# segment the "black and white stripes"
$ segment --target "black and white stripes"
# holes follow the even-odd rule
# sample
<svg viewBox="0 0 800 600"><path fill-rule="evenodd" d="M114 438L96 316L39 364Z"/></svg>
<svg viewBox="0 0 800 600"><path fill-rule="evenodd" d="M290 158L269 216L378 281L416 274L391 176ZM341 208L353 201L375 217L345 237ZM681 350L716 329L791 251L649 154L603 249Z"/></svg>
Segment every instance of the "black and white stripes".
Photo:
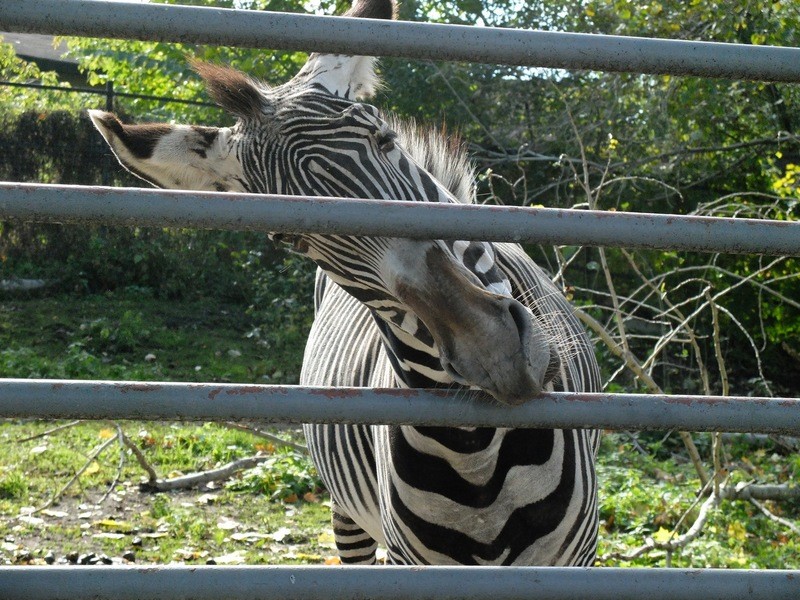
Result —
<svg viewBox="0 0 800 600"><path fill-rule="evenodd" d="M377 542L386 546L388 562L399 564L517 564L588 565L594 560L597 530L596 484L594 462L599 434L595 431L561 430L456 429L421 427L310 425L305 428L314 460L332 495L334 532L343 563L373 563ZM377 256L389 247L383 240L327 238L312 244L311 256L332 279L319 272L317 314L305 356L302 384L426 387L457 385L442 366L440 353L426 325L392 296L376 267L383 263ZM569 390L598 390L599 378L591 346L570 307L542 270L516 245L457 241L436 243L469 274L475 284L495 294L513 296L529 309L531 317L540 323L560 356L548 387ZM451 182L449 200L470 201L464 193L469 172L462 168L459 173L431 173ZM408 146L421 147L416 138ZM487 353L494 340L486 339ZM416 165L426 160L412 157Z"/></svg>

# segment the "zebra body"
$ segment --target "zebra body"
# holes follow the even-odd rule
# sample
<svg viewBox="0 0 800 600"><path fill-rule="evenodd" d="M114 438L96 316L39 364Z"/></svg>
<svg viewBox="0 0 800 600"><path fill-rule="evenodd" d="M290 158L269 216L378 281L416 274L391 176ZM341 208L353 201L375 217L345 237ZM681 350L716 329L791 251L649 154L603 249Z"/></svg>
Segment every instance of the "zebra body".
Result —
<svg viewBox="0 0 800 600"><path fill-rule="evenodd" d="M302 234L274 236L317 263L316 314L304 360L301 382L308 385L471 388L485 391L499 403L513 405L532 400L544 389L595 391L599 388L598 370L591 347L569 304L518 245L477 242ZM305 429L313 459L331 493L334 531L342 562L374 563L377 544L386 544L388 562L404 564L495 564L590 565L596 547L597 513L594 462L598 439L596 431L468 428L308 425ZM463 152L442 136L382 116L377 108L357 101L373 92L377 84L373 57L312 54L300 73L282 86L268 87L232 69L201 63L194 64L215 101L238 118L235 126L218 128L183 125L124 125L113 114L90 110L92 120L125 168L159 187L205 190L435 202L471 202L474 195L471 170ZM392 18L395 9L392 0L361 0L348 14L355 17Z"/></svg>
<svg viewBox="0 0 800 600"><path fill-rule="evenodd" d="M599 437L595 430L448 429L440 428L319 424L304 426L312 457L332 496L335 539L343 562L373 564L378 543L387 546L387 561L396 564L591 565L595 555L597 527L596 480L593 466ZM367 308L319 272L316 285L316 315L305 353L301 381L302 385L377 387L404 387L396 376L373 315ZM547 312L563 318L561 338L574 340L561 348L566 360L557 387L562 390L597 390L600 380L581 327L547 277L516 244L494 244L502 263L519 290L533 290L548 303Z"/></svg>

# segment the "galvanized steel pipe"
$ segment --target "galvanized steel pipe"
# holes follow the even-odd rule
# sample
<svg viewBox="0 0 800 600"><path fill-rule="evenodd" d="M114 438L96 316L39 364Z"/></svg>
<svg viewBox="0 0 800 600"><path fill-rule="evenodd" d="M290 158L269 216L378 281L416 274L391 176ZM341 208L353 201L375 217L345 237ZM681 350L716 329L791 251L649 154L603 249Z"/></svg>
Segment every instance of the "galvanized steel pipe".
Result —
<svg viewBox="0 0 800 600"><path fill-rule="evenodd" d="M239 600L347 600L360 599L405 600L434 598L441 600L571 600L590 598L595 600L796 600L800 595L800 571L780 570L652 569L527 567L354 567L313 566L247 567L147 566L139 565L127 567L0 567L0 588L6 597L16 600L186 600L217 600L224 598Z"/></svg>
<svg viewBox="0 0 800 600"><path fill-rule="evenodd" d="M163 227L188 227L367 236L404 237L423 239L485 240L555 244L783 255L800 255L800 222L685 216L658 214L388 201L123 188L7 183L0 183L0 217L42 222L93 223Z"/></svg>
<svg viewBox="0 0 800 600"><path fill-rule="evenodd" d="M386 21L173 5L81 0L0 0L0 29L20 32L117 38L350 54L363 54L367 48L371 55L571 69L579 69L794 82L800 81L800 49L616 36Z"/></svg>
<svg viewBox="0 0 800 600"><path fill-rule="evenodd" d="M669 429L800 434L800 400L776 398L547 392L518 407L501 406L479 392L409 389L334 388L205 383L0 379L0 418L181 420L194 421L256 421L290 423L318 422L329 423L362 423L408 425L516 427L541 428L602 428L620 430L662 430Z"/></svg>

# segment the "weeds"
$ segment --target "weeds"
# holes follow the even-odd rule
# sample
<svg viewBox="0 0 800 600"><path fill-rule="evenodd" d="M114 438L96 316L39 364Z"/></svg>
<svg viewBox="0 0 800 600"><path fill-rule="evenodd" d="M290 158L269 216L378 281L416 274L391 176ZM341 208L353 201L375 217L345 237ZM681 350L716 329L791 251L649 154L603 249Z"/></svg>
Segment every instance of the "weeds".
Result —
<svg viewBox="0 0 800 600"><path fill-rule="evenodd" d="M25 499L28 493L28 487L23 473L17 470L10 470L0 475L0 499L17 500L21 500Z"/></svg>
<svg viewBox="0 0 800 600"><path fill-rule="evenodd" d="M229 482L226 487L234 491L264 494L274 500L281 500L289 502L294 502L301 498L308 498L319 492L322 488L322 482L309 458L294 451L283 451L275 455L263 463L244 472L240 477Z"/></svg>

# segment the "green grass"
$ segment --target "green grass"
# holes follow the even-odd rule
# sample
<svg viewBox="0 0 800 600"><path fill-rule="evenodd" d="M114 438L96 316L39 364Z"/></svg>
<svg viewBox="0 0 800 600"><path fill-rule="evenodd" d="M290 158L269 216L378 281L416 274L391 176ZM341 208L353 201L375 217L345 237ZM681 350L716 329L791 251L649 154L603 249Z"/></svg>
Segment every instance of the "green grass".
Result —
<svg viewBox="0 0 800 600"><path fill-rule="evenodd" d="M116 442L97 458L55 506L21 521L17 518L25 509L41 507L84 465L91 451L117 433L113 423L86 423L26 442L19 441L56 427L57 423L0 422L0 540L6 540L0 552L0 562L40 561L50 551L59 559L71 552L106 554L115 557L134 550L137 562L200 562L227 555L249 563L318 562L330 555L329 510L323 493L302 497L319 483L308 459L287 453L253 435L216 425L126 422L120 424L163 478L208 469L257 452L265 453L275 469L256 468L214 488L163 494L140 492L137 484L146 476L129 451L122 451ZM301 347L278 354L250 332L260 326L246 306L208 300L185 303L162 301L136 289L100 295L0 300L0 377L296 383ZM108 494L98 509L93 504ZM125 523L118 531L113 524ZM282 530L292 528L291 536Z"/></svg>
<svg viewBox="0 0 800 600"><path fill-rule="evenodd" d="M65 296L0 302L0 376L27 378L73 378L196 381L269 382L296 383L302 345L281 353L271 353L252 333L259 325L242 305L220 303L212 300L178 303L157 299L135 289L123 292L92 296Z"/></svg>
<svg viewBox="0 0 800 600"><path fill-rule="evenodd" d="M682 454L682 449L674 442L669 449L653 444L649 457L634 451L624 434L605 434L598 462L598 475L600 482L600 555L612 552L626 553L642 544L647 537L666 538L686 514L677 532L683 534L696 517L705 498L696 498L701 486L693 467ZM713 511L701 535L684 548L672 554L670 563L674 567L697 568L715 567L736 568L800 568L800 539L787 529L771 521L749 502L723 500L720 506ZM770 451L734 444L728 449L743 467L730 472L730 485L743 481L757 481L778 483L795 482L800 478L800 459L797 455L781 456ZM654 551L632 562L608 560L606 566L666 566L667 559L665 551ZM772 512L797 522L800 517L800 501L764 502ZM707 457L709 435L695 433L700 450Z"/></svg>
<svg viewBox="0 0 800 600"><path fill-rule="evenodd" d="M267 463L202 489L164 493L145 492L138 486L147 476L129 450L123 450L116 441L97 457L57 504L26 518L25 511L45 505L86 462L93 450L118 434L114 422L87 422L42 436L57 423L0 421L0 563L42 563L51 551L58 562L71 553L135 557L136 563L204 563L210 560L248 564L321 563L333 556L327 498L309 461L251 434L214 424L123 422L119 425L163 478L212 468L261 451ZM295 382L300 348L281 353L248 334L258 325L246 307L209 301L178 304L158 300L134 290L114 294L0 301L0 376L193 381ZM625 434L605 434L598 464L600 484L600 554L631 551L649 537L664 537L676 527L681 534L697 514L699 482L678 441L654 433L639 436L647 455L636 452ZM670 557L673 567L800 568L800 540L784 527L771 521L749 502L725 501L711 516L701 536ZM800 480L800 456L777 454L773 447L757 449L734 445L728 447L736 465L730 481L793 482ZM773 513L796 522L800 516L800 501L764 502ZM605 565L666 565L667 556L654 551L632 562L608 560ZM704 458L711 453L707 434L695 436ZM299 442L298 431L277 432Z"/></svg>
<svg viewBox="0 0 800 600"><path fill-rule="evenodd" d="M49 551L61 560L70 552L105 554L113 558L133 550L137 562L169 563L175 561L201 564L212 558L255 564L292 563L319 563L333 555L328 505L308 458L275 447L250 434L209 423L198 427L178 424L129 422L121 425L162 477L172 477L217 466L241 457L263 452L274 469L274 476L264 477L266 470L258 467L238 474L231 480L197 490L157 493L142 492L138 485L146 475L130 454L115 443L99 456L54 506L25 518L28 509L41 507L84 465L91 450L117 433L109 423L84 423L31 441L20 441L43 433L57 424L41 422L8 422L0 424L0 538L6 541L0 552L0 562L19 562L20 555L40 563ZM280 435L297 438L298 432L282 431ZM125 461L120 471L121 454Z"/></svg>

